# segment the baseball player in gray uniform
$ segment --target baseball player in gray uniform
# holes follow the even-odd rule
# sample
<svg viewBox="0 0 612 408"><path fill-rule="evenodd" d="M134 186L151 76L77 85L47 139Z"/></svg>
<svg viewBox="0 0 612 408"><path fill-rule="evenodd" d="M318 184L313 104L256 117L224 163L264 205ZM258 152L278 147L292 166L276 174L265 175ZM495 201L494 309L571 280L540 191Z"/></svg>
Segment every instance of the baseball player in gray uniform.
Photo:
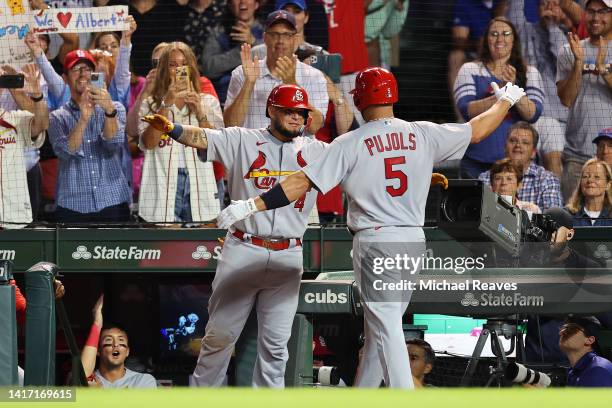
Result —
<svg viewBox="0 0 612 408"><path fill-rule="evenodd" d="M394 117L393 105L398 99L397 82L390 72L381 68L370 68L358 73L353 93L354 101L367 123L361 127L334 140L319 159L258 197L243 201L235 202L218 216L218 227L223 228L263 211L281 207L301 196L313 186L323 194L340 182L348 197L348 226L355 235L353 242L353 262L356 279L363 294L366 285L372 282L371 270L363 269L361 261L370 254L364 253L375 243L383 243L383 255L390 258L402 253L417 257L424 249L425 236L422 228L431 172L434 164L445 160L461 158L470 143L477 143L486 137L499 125L514 103L525 94L523 89L508 83L504 88L496 90L498 101L488 110L465 124L453 124L439 125L427 122L406 122ZM399 388L414 388L401 324L411 294L408 290L399 301L395 301L390 293L383 293L383 298L362 300L364 311L365 350L357 372L356 385L363 387L378 387L383 378L387 386ZM385 281L397 283L401 276L397 268L386 271ZM384 248L387 244L390 249L385 253Z"/></svg>
<svg viewBox="0 0 612 408"><path fill-rule="evenodd" d="M305 232L308 216L316 201L317 192L313 189L306 192L290 206L267 212L262 212L249 219L235 224L228 232L212 286L213 290L208 306L209 318L194 375L196 384L202 386L219 386L223 384L234 345L243 328L252 308L256 307L258 322L258 353L253 376L253 386L283 387L286 362L288 358L287 346L296 309L303 266L302 237ZM237 127L215 130L173 124L161 115L148 116L142 119L181 143L201 149L207 160L217 160L225 166L229 180L229 193L231 198L244 200L267 191L288 176L304 167L322 154L328 144L301 135L309 116L310 107L306 91L297 85L279 85L272 90L267 102L267 114L271 119L271 125L266 129L249 129Z"/></svg>

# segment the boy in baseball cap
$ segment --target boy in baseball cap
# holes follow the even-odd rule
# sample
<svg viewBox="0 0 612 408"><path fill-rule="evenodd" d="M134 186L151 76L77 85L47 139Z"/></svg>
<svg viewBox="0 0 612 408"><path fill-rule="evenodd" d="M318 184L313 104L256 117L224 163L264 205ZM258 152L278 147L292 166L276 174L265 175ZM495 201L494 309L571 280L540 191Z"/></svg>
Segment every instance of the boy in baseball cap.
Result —
<svg viewBox="0 0 612 408"><path fill-rule="evenodd" d="M607 164L612 166L612 127L608 127L603 129L599 132L597 137L593 139L593 143L595 143L597 148L596 152L596 156L598 160L605 161Z"/></svg>

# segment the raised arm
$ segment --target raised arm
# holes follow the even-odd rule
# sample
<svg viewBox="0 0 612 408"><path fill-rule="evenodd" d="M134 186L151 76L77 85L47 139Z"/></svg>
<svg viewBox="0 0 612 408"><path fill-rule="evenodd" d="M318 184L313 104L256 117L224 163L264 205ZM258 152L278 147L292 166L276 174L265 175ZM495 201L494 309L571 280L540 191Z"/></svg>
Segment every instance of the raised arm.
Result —
<svg viewBox="0 0 612 408"><path fill-rule="evenodd" d="M24 88L18 89L9 89L9 90L19 109L25 110L34 114L31 124L31 138L34 140L45 130L49 127L49 113L47 103L40 88L40 72L35 64L27 64L22 69L25 80L25 84ZM10 66L3 66L2 71L7 74L17 74L16 70Z"/></svg>
<svg viewBox="0 0 612 408"><path fill-rule="evenodd" d="M260 69L258 57L251 59L251 47L247 44L243 44L240 53L242 65L242 69L244 76L241 83L236 75L232 74L232 78L228 90L228 95L224 115L224 122L227 127L234 126L243 126L249 107L250 99L254 89L257 80L260 74ZM235 88L239 88L237 95L235 93Z"/></svg>
<svg viewBox="0 0 612 408"><path fill-rule="evenodd" d="M34 58L36 63L40 69L44 78L47 83L50 95L51 95L57 100L61 100L66 90L67 86L64 80L60 75L56 73L53 67L43 52L37 36L30 31L26 34L25 41L26 45L30 50Z"/></svg>
<svg viewBox="0 0 612 408"><path fill-rule="evenodd" d="M571 53L573 56L573 63L566 77L564 79L557 81L557 93L563 105L569 107L573 104L577 97L582 84L582 72L584 61L584 51L580 40L576 34L569 32L568 37ZM558 71L559 69L559 65L564 64L569 65L565 59L572 59L572 55L567 55L564 51L558 60Z"/></svg>
<svg viewBox="0 0 612 408"><path fill-rule="evenodd" d="M104 296L102 293L98 299L92 310L93 320L88 339L81 352L81 360L86 378L92 375L95 369L99 339L103 323L103 317L102 312Z"/></svg>
<svg viewBox="0 0 612 408"><path fill-rule="evenodd" d="M170 137L175 140L184 145L198 149L208 149L208 140L204 129L195 126L173 123L163 116L158 114L150 115L144 116L141 120L149 124L149 127L162 134L162 137Z"/></svg>

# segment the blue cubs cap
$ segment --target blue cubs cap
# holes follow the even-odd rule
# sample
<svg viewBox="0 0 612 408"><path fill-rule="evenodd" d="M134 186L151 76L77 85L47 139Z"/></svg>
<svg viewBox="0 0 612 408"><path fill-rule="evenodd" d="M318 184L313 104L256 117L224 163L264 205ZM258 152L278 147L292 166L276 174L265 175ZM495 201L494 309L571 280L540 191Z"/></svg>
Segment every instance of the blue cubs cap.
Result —
<svg viewBox="0 0 612 408"><path fill-rule="evenodd" d="M600 140L605 138L610 139L612 139L612 127L608 127L610 128L605 128L600 131L595 139L593 139L593 143L597 143Z"/></svg>
<svg viewBox="0 0 612 408"><path fill-rule="evenodd" d="M302 10L307 10L306 0L277 0L275 4L275 8L276 10L280 10L284 8L286 6L291 4L296 6Z"/></svg>
<svg viewBox="0 0 612 408"><path fill-rule="evenodd" d="M293 14L288 12L284 10L277 10L268 14L265 25L266 30L272 26L272 25L283 22L290 26L294 30L296 30L296 23Z"/></svg>

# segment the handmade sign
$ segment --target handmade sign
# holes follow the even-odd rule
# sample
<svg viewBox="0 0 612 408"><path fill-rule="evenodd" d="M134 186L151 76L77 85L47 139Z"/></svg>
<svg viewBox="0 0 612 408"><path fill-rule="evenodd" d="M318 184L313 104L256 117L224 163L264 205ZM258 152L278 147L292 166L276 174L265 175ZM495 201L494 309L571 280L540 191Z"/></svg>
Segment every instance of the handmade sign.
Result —
<svg viewBox="0 0 612 408"><path fill-rule="evenodd" d="M129 25L126 20L128 15L128 6L108 6L106 7L74 8L64 8L48 9L34 12L31 24L32 31L36 33L75 33L90 32L123 31L129 29Z"/></svg>
<svg viewBox="0 0 612 408"><path fill-rule="evenodd" d="M5 65L11 65L16 68L20 68L25 64L33 62L31 54L24 42L25 35L28 33L32 17L27 0L0 0L0 66Z"/></svg>

